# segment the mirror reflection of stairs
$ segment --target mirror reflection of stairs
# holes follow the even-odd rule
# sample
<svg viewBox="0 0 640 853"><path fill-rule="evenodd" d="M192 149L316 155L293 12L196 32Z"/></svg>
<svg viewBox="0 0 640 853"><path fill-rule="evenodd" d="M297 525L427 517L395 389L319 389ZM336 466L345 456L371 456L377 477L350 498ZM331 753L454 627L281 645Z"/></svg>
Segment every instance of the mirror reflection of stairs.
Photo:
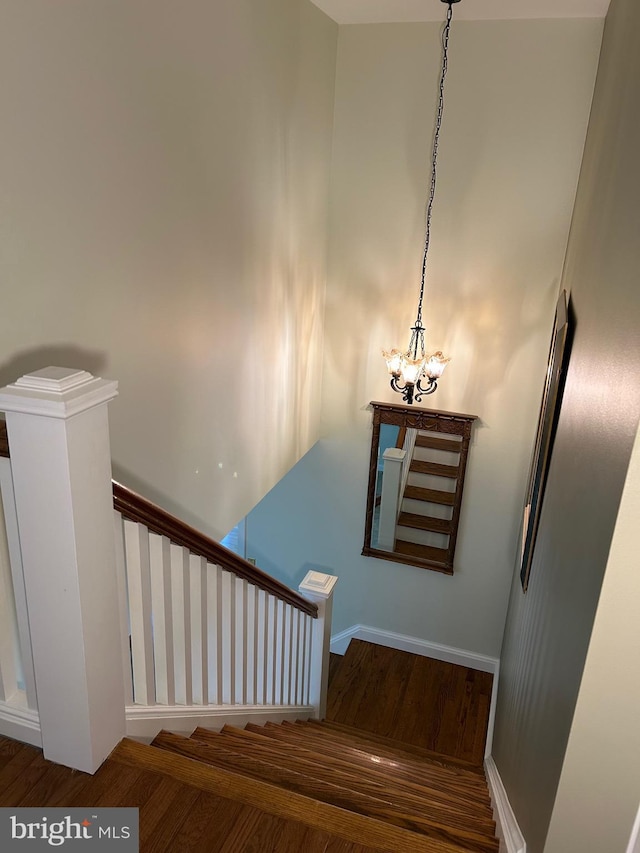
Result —
<svg viewBox="0 0 640 853"><path fill-rule="evenodd" d="M452 567L462 485L460 474L460 455L463 448L462 438L454 435L444 438L439 434L419 430L417 435L407 481L402 498L397 524L395 550L399 553L440 564L444 567Z"/></svg>

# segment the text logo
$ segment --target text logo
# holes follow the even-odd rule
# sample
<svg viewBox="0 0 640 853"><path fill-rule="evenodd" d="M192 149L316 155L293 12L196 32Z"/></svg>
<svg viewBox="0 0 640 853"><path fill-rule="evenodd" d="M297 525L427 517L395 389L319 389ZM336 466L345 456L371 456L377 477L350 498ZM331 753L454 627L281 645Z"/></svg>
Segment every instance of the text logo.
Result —
<svg viewBox="0 0 640 853"><path fill-rule="evenodd" d="M57 849L119 851L123 853L139 853L139 813L137 808L66 809L62 808L0 808L0 851L39 851Z"/></svg>

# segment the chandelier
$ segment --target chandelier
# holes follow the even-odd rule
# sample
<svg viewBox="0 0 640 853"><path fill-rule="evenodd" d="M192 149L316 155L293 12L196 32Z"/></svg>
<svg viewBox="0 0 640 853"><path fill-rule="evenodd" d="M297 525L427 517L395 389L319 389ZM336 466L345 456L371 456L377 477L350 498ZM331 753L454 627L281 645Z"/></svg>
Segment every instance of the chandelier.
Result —
<svg viewBox="0 0 640 853"><path fill-rule="evenodd" d="M452 16L452 5L460 0L440 0L448 5L446 19L442 33L442 61L439 85L439 93L431 160L431 178L428 201L426 209L426 223L421 272L421 280L416 318L411 330L411 336L408 348L405 352L395 348L383 353L391 379L391 389L402 394L403 400L409 404L420 401L423 396L433 393L437 387L437 383L450 359L439 350L428 355L425 350L424 327L422 320L422 312L428 251L430 242L431 218L436 186L436 170L439 139L444 105L444 84L448 66L448 47Z"/></svg>

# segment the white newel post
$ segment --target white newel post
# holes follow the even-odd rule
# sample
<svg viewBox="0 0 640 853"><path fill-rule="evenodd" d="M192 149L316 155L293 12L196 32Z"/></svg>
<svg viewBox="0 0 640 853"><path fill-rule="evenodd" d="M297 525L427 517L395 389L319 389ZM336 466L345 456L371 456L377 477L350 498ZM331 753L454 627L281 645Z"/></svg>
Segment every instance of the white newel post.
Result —
<svg viewBox="0 0 640 853"><path fill-rule="evenodd" d="M326 709L329 669L333 597L333 591L338 578L333 576L313 571L309 571L299 587L299 592L307 599L317 604L318 610L318 617L313 620L312 631L311 664L311 671L309 703L317 709L317 715L319 719L323 719L326 713Z"/></svg>
<svg viewBox="0 0 640 853"><path fill-rule="evenodd" d="M91 773L96 770L125 733L125 705L113 525L113 506L107 404L117 393L117 382L99 379L84 371L52 367L27 375L0 391L0 410L6 413L35 675L37 699L44 754L49 760Z"/></svg>
<svg viewBox="0 0 640 853"><path fill-rule="evenodd" d="M395 448L388 448L383 455L383 475L379 519L377 547L386 550L393 551L395 547L396 529L399 507L401 482L406 451Z"/></svg>

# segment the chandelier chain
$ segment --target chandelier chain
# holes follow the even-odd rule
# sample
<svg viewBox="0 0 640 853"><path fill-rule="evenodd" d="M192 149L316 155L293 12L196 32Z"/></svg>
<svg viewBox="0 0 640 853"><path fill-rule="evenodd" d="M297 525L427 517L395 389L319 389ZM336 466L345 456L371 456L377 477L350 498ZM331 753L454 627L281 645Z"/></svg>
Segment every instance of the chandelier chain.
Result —
<svg viewBox="0 0 640 853"><path fill-rule="evenodd" d="M444 106L444 85L448 67L448 54L449 38L452 16L452 3L449 1L445 25L442 32L442 64L439 85L438 107L433 142L431 165L431 176L429 196L426 212L426 221L424 246L421 275L421 282L418 306L416 325L422 325L422 308L425 284L427 257L430 243L431 219L436 187L438 146Z"/></svg>

